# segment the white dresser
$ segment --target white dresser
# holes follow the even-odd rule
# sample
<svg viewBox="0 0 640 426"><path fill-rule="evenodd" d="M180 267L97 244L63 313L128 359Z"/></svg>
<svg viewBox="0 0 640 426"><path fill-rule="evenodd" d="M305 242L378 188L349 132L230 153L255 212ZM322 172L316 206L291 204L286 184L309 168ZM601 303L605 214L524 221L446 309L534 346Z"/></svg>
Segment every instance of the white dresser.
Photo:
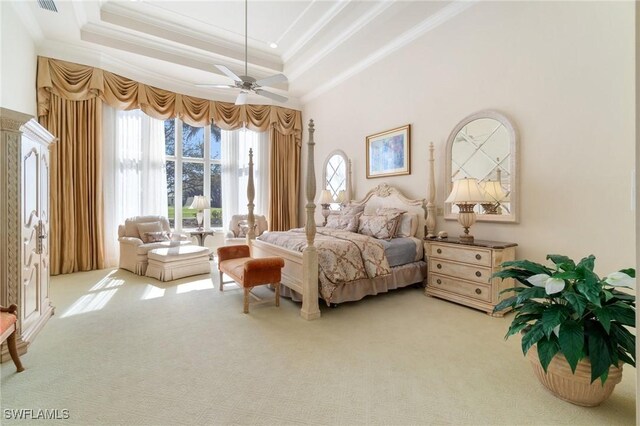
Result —
<svg viewBox="0 0 640 426"><path fill-rule="evenodd" d="M491 315L499 317L503 316L504 312L492 313L493 309L505 295L498 295L503 289L514 287L514 279L503 280L496 278L491 279L492 274L499 270L501 262L515 260L515 248L518 244L500 242L476 240L473 244L462 244L455 238L426 240L424 246L426 260L428 264L428 274L425 294L465 305L482 310Z"/></svg>
<svg viewBox="0 0 640 426"><path fill-rule="evenodd" d="M17 347L19 354L26 352L28 345L45 324L54 311L49 298L49 185L50 145L55 138L31 116L0 107L0 186L2 193L0 200L0 305L18 304ZM0 349L0 362L9 359L6 343Z"/></svg>

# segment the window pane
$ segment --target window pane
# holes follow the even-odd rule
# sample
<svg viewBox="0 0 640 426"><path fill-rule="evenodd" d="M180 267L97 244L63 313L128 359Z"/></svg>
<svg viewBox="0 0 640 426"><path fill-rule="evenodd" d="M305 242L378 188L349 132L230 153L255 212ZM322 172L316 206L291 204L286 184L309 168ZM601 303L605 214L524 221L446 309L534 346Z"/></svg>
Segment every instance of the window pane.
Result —
<svg viewBox="0 0 640 426"><path fill-rule="evenodd" d="M217 160L221 160L221 129L216 126L212 124L211 126L210 153L210 159Z"/></svg>
<svg viewBox="0 0 640 426"><path fill-rule="evenodd" d="M166 161L167 192L168 206L168 217L171 228L175 228L175 161Z"/></svg>
<svg viewBox="0 0 640 426"><path fill-rule="evenodd" d="M183 133L182 137L183 141L183 156L195 158L204 158L204 127L193 127L183 122Z"/></svg>
<svg viewBox="0 0 640 426"><path fill-rule="evenodd" d="M222 223L221 194L221 164L211 164L211 181L210 188L211 212L211 227L222 227Z"/></svg>
<svg viewBox="0 0 640 426"><path fill-rule="evenodd" d="M195 195L203 195L204 187L204 165L202 164L188 162L184 162L182 166L183 167L182 180L182 203L183 207L182 211L183 217L183 227L188 228L197 228L196 211L189 208Z"/></svg>
<svg viewBox="0 0 640 426"><path fill-rule="evenodd" d="M165 120L164 124L165 132L165 154L168 156L175 156L175 119L168 119L170 120Z"/></svg>

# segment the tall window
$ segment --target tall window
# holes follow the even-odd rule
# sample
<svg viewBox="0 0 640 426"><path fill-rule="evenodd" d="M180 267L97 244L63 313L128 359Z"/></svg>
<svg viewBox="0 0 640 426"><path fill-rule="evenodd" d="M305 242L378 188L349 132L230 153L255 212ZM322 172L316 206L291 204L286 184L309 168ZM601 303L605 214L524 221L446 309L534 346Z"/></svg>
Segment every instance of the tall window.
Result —
<svg viewBox="0 0 640 426"><path fill-rule="evenodd" d="M203 127L195 127L187 124L178 119L169 119L164 122L167 183L169 221L173 229L192 228L197 227L196 216L196 211L189 208L195 195L207 195L211 202L210 214L205 216L205 227L222 227L222 221L222 194L220 173L221 167L220 129L214 125Z"/></svg>

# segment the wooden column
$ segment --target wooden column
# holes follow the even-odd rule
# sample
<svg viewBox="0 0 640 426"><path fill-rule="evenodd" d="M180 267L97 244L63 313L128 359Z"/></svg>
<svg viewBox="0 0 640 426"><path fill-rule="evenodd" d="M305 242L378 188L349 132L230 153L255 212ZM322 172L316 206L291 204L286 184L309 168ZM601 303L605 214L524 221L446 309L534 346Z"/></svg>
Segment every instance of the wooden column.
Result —
<svg viewBox="0 0 640 426"><path fill-rule="evenodd" d="M310 119L308 127L309 132L308 149L306 191L307 202L306 207L306 222L305 229L307 241L307 246L303 251L303 299L301 313L302 318L310 320L319 318L321 314L319 309L318 296L318 254L314 242L316 232L315 213L316 180L314 164L314 122Z"/></svg>
<svg viewBox="0 0 640 426"><path fill-rule="evenodd" d="M249 171L247 188L248 210L247 220L248 226L248 230L246 236L247 245L251 246L252 242L255 238L255 222L254 209L255 189L253 171L254 166L253 159L253 151L251 147L249 150Z"/></svg>
<svg viewBox="0 0 640 426"><path fill-rule="evenodd" d="M427 205L427 212L426 225L427 231L426 236L429 238L435 237L436 221L436 212L435 199L436 197L434 163L434 145L431 141L429 148L429 178L428 187L429 189Z"/></svg>

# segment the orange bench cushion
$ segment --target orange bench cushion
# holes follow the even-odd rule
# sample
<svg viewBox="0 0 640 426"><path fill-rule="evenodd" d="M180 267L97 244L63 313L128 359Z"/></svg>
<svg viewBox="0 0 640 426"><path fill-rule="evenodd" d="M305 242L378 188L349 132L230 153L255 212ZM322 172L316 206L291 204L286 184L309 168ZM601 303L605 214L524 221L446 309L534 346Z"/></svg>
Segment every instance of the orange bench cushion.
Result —
<svg viewBox="0 0 640 426"><path fill-rule="evenodd" d="M7 330L14 324L16 323L17 319L17 317L13 314L4 312L0 312L0 334L4 333Z"/></svg>
<svg viewBox="0 0 640 426"><path fill-rule="evenodd" d="M250 257L240 257L219 261L219 270L230 276L235 281L243 287L251 287L264 284L279 283L281 280L281 269L284 265L284 260L279 257L273 257L254 259Z"/></svg>

